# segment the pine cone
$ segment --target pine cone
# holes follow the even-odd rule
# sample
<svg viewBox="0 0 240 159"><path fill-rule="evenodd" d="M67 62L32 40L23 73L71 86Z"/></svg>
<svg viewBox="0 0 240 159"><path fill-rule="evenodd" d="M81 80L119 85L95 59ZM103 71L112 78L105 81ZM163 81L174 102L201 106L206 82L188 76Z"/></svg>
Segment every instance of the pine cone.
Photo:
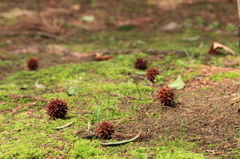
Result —
<svg viewBox="0 0 240 159"><path fill-rule="evenodd" d="M115 131L113 126L110 122L106 121L101 123L100 123L98 127L97 132L98 137L102 138L103 139L111 139L113 134L114 134Z"/></svg>
<svg viewBox="0 0 240 159"><path fill-rule="evenodd" d="M160 71L156 68L150 68L147 70L147 74L146 75L148 80L152 82L153 83L154 83L155 77L160 74Z"/></svg>
<svg viewBox="0 0 240 159"><path fill-rule="evenodd" d="M27 65L27 69L32 70L36 70L38 67L38 59L36 58L30 58L29 60L28 58Z"/></svg>
<svg viewBox="0 0 240 159"><path fill-rule="evenodd" d="M63 119L67 113L68 109L67 107L67 103L62 100L56 99L55 100L51 100L49 104L48 102L47 109L48 116L49 114L51 118L54 119L59 118Z"/></svg>
<svg viewBox="0 0 240 159"><path fill-rule="evenodd" d="M147 63L146 59L141 58L137 58L134 64L135 64L135 68L140 70L144 70L147 69Z"/></svg>
<svg viewBox="0 0 240 159"><path fill-rule="evenodd" d="M166 106L170 106L172 104L174 97L174 91L170 88L164 87L166 88L159 88L159 90L158 90L156 95L158 100L160 101L162 105Z"/></svg>

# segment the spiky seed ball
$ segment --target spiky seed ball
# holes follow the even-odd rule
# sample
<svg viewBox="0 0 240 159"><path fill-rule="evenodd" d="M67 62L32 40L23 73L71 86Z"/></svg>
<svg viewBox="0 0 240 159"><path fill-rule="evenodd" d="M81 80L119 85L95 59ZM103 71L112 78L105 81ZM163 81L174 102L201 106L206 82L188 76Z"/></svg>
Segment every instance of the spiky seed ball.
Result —
<svg viewBox="0 0 240 159"><path fill-rule="evenodd" d="M38 69L38 59L36 58L30 58L29 60L28 58L27 65L27 69L31 70L35 70Z"/></svg>
<svg viewBox="0 0 240 159"><path fill-rule="evenodd" d="M152 67L154 68L150 68L147 70L147 74L146 75L148 80L152 82L153 84L154 82L154 80L156 76L160 74L160 71L156 68Z"/></svg>
<svg viewBox="0 0 240 159"><path fill-rule="evenodd" d="M67 107L67 103L62 100L58 99L54 99L56 100L51 100L49 104L48 102L47 108L47 112L49 116L53 119L59 118L63 119L67 113L68 109Z"/></svg>
<svg viewBox="0 0 240 159"><path fill-rule="evenodd" d="M147 63L146 59L141 58L137 58L134 64L136 69L143 70L147 69Z"/></svg>
<svg viewBox="0 0 240 159"><path fill-rule="evenodd" d="M98 137L102 138L103 139L111 139L113 134L114 134L115 131L113 126L110 122L106 121L103 122L98 125L97 133Z"/></svg>
<svg viewBox="0 0 240 159"><path fill-rule="evenodd" d="M162 105L166 106L170 106L172 104L174 97L174 92L171 88L165 87L163 88L159 88L159 90L157 92L156 96L157 96L156 98L160 101Z"/></svg>

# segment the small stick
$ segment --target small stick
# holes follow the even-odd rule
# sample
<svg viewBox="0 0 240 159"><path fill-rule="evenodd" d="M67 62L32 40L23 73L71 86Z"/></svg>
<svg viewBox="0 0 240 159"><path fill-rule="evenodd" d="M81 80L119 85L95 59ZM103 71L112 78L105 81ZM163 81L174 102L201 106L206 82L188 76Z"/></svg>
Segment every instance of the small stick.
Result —
<svg viewBox="0 0 240 159"><path fill-rule="evenodd" d="M26 106L32 106L36 104L36 102L30 102L32 103L22 104L17 106L16 108L12 109L12 113L15 114L17 113L17 111Z"/></svg>
<svg viewBox="0 0 240 159"><path fill-rule="evenodd" d="M35 96L27 95L21 95L7 94L8 95L4 95L4 97L9 97L17 99L20 98L29 98L42 101L48 102L50 100L45 98Z"/></svg>

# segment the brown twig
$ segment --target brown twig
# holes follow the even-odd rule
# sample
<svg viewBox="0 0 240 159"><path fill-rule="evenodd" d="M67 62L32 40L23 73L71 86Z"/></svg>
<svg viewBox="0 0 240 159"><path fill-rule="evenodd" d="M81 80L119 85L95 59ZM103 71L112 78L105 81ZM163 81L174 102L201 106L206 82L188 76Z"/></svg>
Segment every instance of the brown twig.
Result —
<svg viewBox="0 0 240 159"><path fill-rule="evenodd" d="M7 94L8 95L4 95L4 97L10 97L15 99L22 98L29 98L42 101L48 102L50 100L45 98L35 96L27 95L21 95Z"/></svg>
<svg viewBox="0 0 240 159"><path fill-rule="evenodd" d="M36 104L36 102L30 102L32 103L23 104L19 104L16 108L12 109L12 113L15 114L17 113L17 111L26 106L32 106Z"/></svg>

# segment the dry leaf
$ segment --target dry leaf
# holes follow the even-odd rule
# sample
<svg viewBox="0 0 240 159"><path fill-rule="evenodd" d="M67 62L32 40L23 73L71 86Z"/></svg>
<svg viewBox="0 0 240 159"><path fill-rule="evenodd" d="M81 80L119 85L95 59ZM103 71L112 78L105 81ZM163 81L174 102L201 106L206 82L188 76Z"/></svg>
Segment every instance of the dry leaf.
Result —
<svg viewBox="0 0 240 159"><path fill-rule="evenodd" d="M213 55L235 55L235 52L231 49L224 45L217 42L213 42L211 47L209 51L208 50L208 54Z"/></svg>
<svg viewBox="0 0 240 159"><path fill-rule="evenodd" d="M78 59L85 58L94 57L94 53L86 53L82 52L84 53L74 51L74 52L69 53L70 55Z"/></svg>
<svg viewBox="0 0 240 159"><path fill-rule="evenodd" d="M180 25L175 22L171 22L166 25L161 27L160 30L163 31L174 31L182 27L180 26L182 25Z"/></svg>
<svg viewBox="0 0 240 159"><path fill-rule="evenodd" d="M79 4L75 4L71 6L71 9L75 11L79 11L81 7Z"/></svg>
<svg viewBox="0 0 240 159"><path fill-rule="evenodd" d="M107 60L113 58L113 56L107 55L102 55L102 53L96 53L95 60L100 61Z"/></svg>

